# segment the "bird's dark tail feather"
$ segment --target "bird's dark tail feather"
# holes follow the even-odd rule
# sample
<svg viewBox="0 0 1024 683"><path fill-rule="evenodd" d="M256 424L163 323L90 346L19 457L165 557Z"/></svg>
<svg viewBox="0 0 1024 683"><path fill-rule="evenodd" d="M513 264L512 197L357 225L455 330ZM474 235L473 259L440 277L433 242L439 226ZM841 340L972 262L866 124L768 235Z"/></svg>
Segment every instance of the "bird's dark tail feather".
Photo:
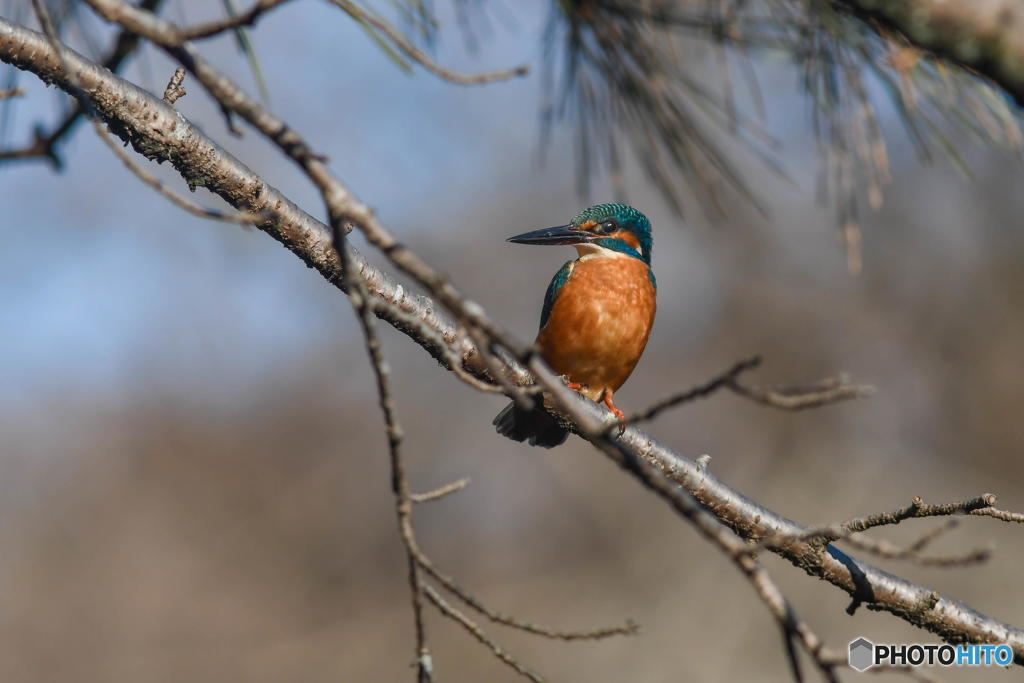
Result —
<svg viewBox="0 0 1024 683"><path fill-rule="evenodd" d="M513 402L500 412L493 421L498 433L518 442L528 441L530 445L547 448L551 448L561 444L566 441L569 431L560 425L556 419L539 407L529 410L525 410L519 407Z"/></svg>

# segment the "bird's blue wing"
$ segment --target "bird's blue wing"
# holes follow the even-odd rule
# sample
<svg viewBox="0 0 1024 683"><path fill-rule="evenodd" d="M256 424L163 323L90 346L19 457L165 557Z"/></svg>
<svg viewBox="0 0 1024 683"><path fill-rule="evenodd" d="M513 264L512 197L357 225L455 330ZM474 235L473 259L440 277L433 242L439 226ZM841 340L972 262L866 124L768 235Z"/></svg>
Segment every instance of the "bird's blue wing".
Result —
<svg viewBox="0 0 1024 683"><path fill-rule="evenodd" d="M555 275L550 283L546 292L540 322L540 328L543 328L547 322L554 304L561 289L568 281L571 275L575 261L567 261Z"/></svg>

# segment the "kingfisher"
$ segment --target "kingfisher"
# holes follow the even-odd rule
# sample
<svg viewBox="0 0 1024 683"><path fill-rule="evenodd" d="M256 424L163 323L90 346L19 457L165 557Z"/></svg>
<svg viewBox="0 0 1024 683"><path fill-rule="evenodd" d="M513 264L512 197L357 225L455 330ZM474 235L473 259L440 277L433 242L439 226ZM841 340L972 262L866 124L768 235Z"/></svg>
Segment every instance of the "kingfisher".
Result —
<svg viewBox="0 0 1024 683"><path fill-rule="evenodd" d="M656 313L656 281L651 265L652 238L650 222L644 214L630 206L618 202L592 206L577 213L568 224L529 232L507 238L509 242L531 245L573 245L579 257L567 262L557 271L546 292L535 346L543 360L558 374L566 378L569 387L596 402L603 402L618 419L625 415L614 403L613 396L634 370L646 346ZM522 409L513 402L498 414L493 422L500 434L520 442L528 440L531 445L550 448L565 442L569 432L540 405L531 410Z"/></svg>

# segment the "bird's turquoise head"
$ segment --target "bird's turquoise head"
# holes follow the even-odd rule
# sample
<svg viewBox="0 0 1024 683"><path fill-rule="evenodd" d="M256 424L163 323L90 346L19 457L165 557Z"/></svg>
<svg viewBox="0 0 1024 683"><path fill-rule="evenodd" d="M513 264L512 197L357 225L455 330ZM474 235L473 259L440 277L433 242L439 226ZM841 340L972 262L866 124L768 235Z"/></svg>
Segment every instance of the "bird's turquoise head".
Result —
<svg viewBox="0 0 1024 683"><path fill-rule="evenodd" d="M508 238L510 242L541 245L564 244L580 246L589 245L638 258L650 265L652 246L651 225L646 216L633 207L618 203L607 203L592 206L577 213L568 224L534 231Z"/></svg>

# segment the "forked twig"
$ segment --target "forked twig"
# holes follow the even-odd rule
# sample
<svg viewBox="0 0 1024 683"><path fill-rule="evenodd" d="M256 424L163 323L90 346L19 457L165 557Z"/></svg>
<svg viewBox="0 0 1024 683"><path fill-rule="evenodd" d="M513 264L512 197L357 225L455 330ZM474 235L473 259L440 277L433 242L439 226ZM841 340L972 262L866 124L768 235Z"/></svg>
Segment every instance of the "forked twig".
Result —
<svg viewBox="0 0 1024 683"><path fill-rule="evenodd" d="M831 378L806 386L764 387L750 386L740 382L741 375L760 366L762 361L759 355L736 363L725 371L700 385L658 401L643 411L626 417L608 426L606 430L609 434L616 428L650 420L667 410L695 400L706 398L722 389L728 389L739 395L766 406L789 410L800 410L819 407L855 398L868 397L874 393L874 388L869 385L852 384L845 377Z"/></svg>
<svg viewBox="0 0 1024 683"><path fill-rule="evenodd" d="M738 362L726 371L706 382L690 389L661 400L655 403L645 410L622 419L615 425L610 425L609 430L617 426L624 426L652 419L664 411L682 404L707 397L722 388L731 386L742 373L758 368L762 361L760 355Z"/></svg>
<svg viewBox="0 0 1024 683"><path fill-rule="evenodd" d="M920 552L940 536L956 526L957 522L953 519L925 533L910 545L904 548L885 540L873 539L858 535L876 527L894 525L910 519L940 517L954 515L985 515L1016 522L1024 519L1023 515L993 508L998 498L993 494L986 493L974 498L956 502L937 504L925 504L920 497L915 497L910 505L890 512L875 514L821 527L807 529L799 534L775 534L766 536L748 547L748 552L754 553L764 548L781 548L791 543L818 542L823 544L841 541L859 549L885 559L908 560L923 566L950 567L971 565L987 561L993 552L989 549L979 548L960 554L929 556Z"/></svg>

